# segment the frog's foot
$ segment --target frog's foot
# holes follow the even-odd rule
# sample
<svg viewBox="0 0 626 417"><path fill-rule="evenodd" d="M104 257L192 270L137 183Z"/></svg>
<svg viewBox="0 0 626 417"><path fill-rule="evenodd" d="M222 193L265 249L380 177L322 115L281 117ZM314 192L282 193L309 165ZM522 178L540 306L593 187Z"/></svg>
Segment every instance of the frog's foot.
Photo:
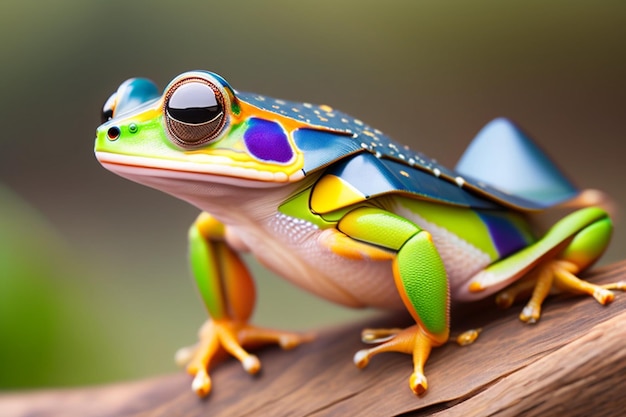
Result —
<svg viewBox="0 0 626 417"><path fill-rule="evenodd" d="M372 348L360 350L354 356L354 362L357 367L362 368L368 365L371 358L377 354L384 352L399 352L413 355L414 370L409 380L409 384L412 391L417 395L421 395L426 391L428 386L426 378L424 374L424 365L430 353L432 347L445 343L445 339L440 340L425 333L418 325L414 325L403 330L399 329L367 329L363 331L362 336L363 342L368 343L384 342Z"/></svg>
<svg viewBox="0 0 626 417"><path fill-rule="evenodd" d="M385 328L381 329L363 329L361 336L362 343L373 344L385 342L391 339L399 333L402 332L402 328Z"/></svg>
<svg viewBox="0 0 626 417"><path fill-rule="evenodd" d="M613 301L614 293L610 290L617 290L626 291L626 282L620 282L604 285L596 285L580 279L576 276L580 271L580 267L573 262L565 260L554 260L544 263L530 278L515 284L499 293L496 298L497 304L502 307L508 307L521 295L532 290L532 295L519 317L523 321L527 323L535 323L539 320L541 313L541 305L549 293L553 290L561 292L581 293L593 296L600 304L605 305Z"/></svg>
<svg viewBox="0 0 626 417"><path fill-rule="evenodd" d="M219 357L224 351L238 359L241 363L245 371L251 374L257 374L261 368L261 364L257 356L247 352L242 346L247 345L261 345L275 343L285 349L289 349L297 346L312 339L312 335L305 335L289 332L284 332L252 326L246 323L232 320L208 320L199 331L199 343L191 347L180 349L176 355L176 361L181 365L187 364L187 372L194 376L192 388L199 396L203 397L209 394L211 390L211 381L208 371L213 361Z"/></svg>
<svg viewBox="0 0 626 417"><path fill-rule="evenodd" d="M454 340L459 346L467 346L474 343L477 339L482 331L482 328L477 328L473 329L470 329L459 334Z"/></svg>

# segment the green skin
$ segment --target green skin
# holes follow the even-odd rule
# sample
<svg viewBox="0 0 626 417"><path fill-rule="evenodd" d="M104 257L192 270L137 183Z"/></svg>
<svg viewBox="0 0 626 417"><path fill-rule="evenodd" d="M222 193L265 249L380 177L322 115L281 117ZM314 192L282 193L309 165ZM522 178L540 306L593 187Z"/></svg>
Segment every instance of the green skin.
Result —
<svg viewBox="0 0 626 417"><path fill-rule="evenodd" d="M308 202L313 194L330 192L325 189L306 187L293 197L286 196L276 209L290 216L307 221L323 229L335 228L357 241L388 249L397 253L397 283L402 296L411 302L407 306L414 317L419 318L429 332L440 334L444 322L448 296L446 288L448 278L437 250L431 241L420 236L421 229L413 222L381 206L367 210L358 209L359 204L351 205L323 214L315 213ZM552 254L554 248L580 234L575 243L576 255L569 255L582 269L590 264L602 253L611 234L610 219L599 209L586 209L572 217L566 218L547 235L536 243L526 223L513 212L506 214L519 230L526 234L529 247L505 259L499 259L493 242L484 225L471 209L462 209L441 204L431 205L407 198L393 197L409 210L475 246L488 255L493 263L485 270L503 277L496 282L510 282L544 257ZM160 113L149 108L135 114L130 113L121 120L112 120L100 128L96 144L97 153L103 152L143 157L149 159L152 167L160 167L160 160L167 162L181 154L181 150L172 144L164 130ZM192 268L205 303L213 318L221 316L227 309L221 296L222 277L211 249L201 242L206 236L191 232L190 239ZM220 137L221 152L226 148L235 148L242 135L241 129L232 129L232 136ZM106 132L113 121L120 128L121 138L133 139L111 141ZM589 227L603 231L591 233L584 231ZM493 292L485 290L479 299Z"/></svg>
<svg viewBox="0 0 626 417"><path fill-rule="evenodd" d="M447 341L449 330L448 306L450 297L470 300L486 297L514 282L548 260L557 259L574 265L576 273L592 264L603 253L613 229L607 213L600 208L589 207L573 212L558 222L540 239L534 237L523 215L512 210L502 211L501 215L524 237L528 246L504 258L500 258L486 226L473 209L421 201L409 196L391 195L354 203L339 204L324 212L316 211L312 201L350 191L350 184L321 185L325 174L292 180L300 167L276 164L270 167L272 174L284 169L285 183L263 187L262 182L271 180L250 177L249 171L239 179L231 168L252 167L258 170L272 165L248 159L241 141L246 112L255 112L249 116L280 124L281 117L243 105L238 105L233 91L225 90L221 93L231 101L231 126L239 126L201 149L185 150L172 143L163 122L163 101L115 116L99 128L96 140L96 154L105 167L127 178L167 192L192 203L215 217L201 216L190 229L189 240L192 271L209 314L214 321L248 322L254 303L254 290L249 277L236 254L238 248L249 249L273 269L281 274L281 260L268 259L264 246L272 247L275 231L270 230L267 219L281 213L291 219L299 219L323 232L332 232L332 237L345 238L340 246L319 238L328 262L319 256L306 267L312 272L339 257L356 266L371 265L371 259L390 261L393 279L402 301L417 323L420 343L429 340L429 346L422 355L410 384L417 394L427 387L421 369L431 347ZM419 226L415 216L446 231L455 238L469 243L487 257L489 265L465 282L456 282L450 291L452 278L444 263L454 262L454 253L441 254L433 239L434 233ZM214 181L219 192L218 196L194 194L197 189L186 185ZM288 238L276 237L277 253L293 250L293 258L302 257L301 247L290 248ZM110 127L117 126L119 135L111 138ZM351 255L360 251L366 253L360 261ZM295 128L286 121L283 126L286 132ZM302 122L297 128L319 128ZM292 144L295 156L304 153ZM263 207L266 212L258 212L257 207ZM305 258L298 266L308 264ZM196 391L206 393L207 387Z"/></svg>
<svg viewBox="0 0 626 417"><path fill-rule="evenodd" d="M339 230L354 239L387 248L397 253L395 260L397 267L396 275L400 282L401 287L410 303L410 311L429 333L436 335L444 334L447 330L448 320L445 313L447 309L448 293L446 270L428 232L422 230L412 222L394 214L375 208L361 208L351 211L342 218L337 226ZM421 262L414 262L417 258Z"/></svg>

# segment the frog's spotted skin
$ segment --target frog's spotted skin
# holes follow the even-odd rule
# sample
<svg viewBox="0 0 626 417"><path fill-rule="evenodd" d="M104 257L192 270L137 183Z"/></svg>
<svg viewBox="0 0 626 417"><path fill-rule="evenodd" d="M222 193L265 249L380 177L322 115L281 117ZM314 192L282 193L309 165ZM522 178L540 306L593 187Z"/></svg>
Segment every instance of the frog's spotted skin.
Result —
<svg viewBox="0 0 626 417"><path fill-rule="evenodd" d="M427 171L433 175L447 174L453 178L458 177L428 157L394 141L377 129L373 129L360 120L334 109L327 105L315 105L308 103L301 103L266 97L261 95L238 92L238 98L264 110L275 112L283 116L304 122L313 129L318 128L334 132L353 139L341 138L341 143L347 147L346 152L354 152L364 149L379 158L383 157L405 162L409 166L418 167ZM310 166L306 171L313 171L324 163L309 162ZM324 142L324 137L320 136L320 141ZM303 143L308 139L302 138Z"/></svg>
<svg viewBox="0 0 626 417"><path fill-rule="evenodd" d="M249 251L266 267L312 293L351 307L405 308L416 324L404 330L377 329L363 332L364 341L383 343L354 355L358 367L366 366L372 356L388 350L412 354L414 368L408 384L415 394L423 394L428 386L423 367L432 348L447 342L449 333L449 302L481 299L500 291L497 303L508 307L521 293L533 292L519 318L532 324L540 318L541 304L552 288L590 294L603 305L613 300L611 289L624 290L624 282L602 287L579 280L576 275L599 259L613 230L607 213L583 198L589 193L580 193L521 130L506 119L495 119L478 134L453 171L395 141L378 130L329 106L293 102L235 91L221 76L203 70L178 75L161 93L149 79L128 79L106 103L95 146L97 159L114 173L181 198L203 211L188 231L192 272L211 320L200 330L200 342L195 348L183 350L177 355L194 377L191 387L202 397L210 392L212 383L207 370L222 350L236 357L250 374L260 371L260 361L244 349L244 345L274 342L287 349L310 339L305 336L255 327L249 324L255 301L254 283L237 253ZM567 204L575 209L540 237L528 221L533 212Z"/></svg>
<svg viewBox="0 0 626 417"><path fill-rule="evenodd" d="M329 106L325 105L315 105L308 103L301 103L279 99L272 98L260 95L241 92L237 92L237 97L241 100L264 110L277 113L283 116L306 123L308 125L331 130L347 135L352 135L355 127L361 126L366 127L361 121L353 118L343 113L336 111ZM383 135L379 131L376 133Z"/></svg>
<svg viewBox="0 0 626 417"><path fill-rule="evenodd" d="M521 208L534 210L557 204L572 198L577 194L577 190L563 178L559 178L559 182L549 196L543 195L538 198L524 197L509 194L482 181L475 180L470 176L464 176L445 167L428 157L394 141L377 129L373 129L359 120L325 105L315 105L270 98L256 94L238 93L238 99L264 110L277 113L283 116L307 123L312 129L300 129L294 133L296 145L308 152L303 170L305 174L323 167L339 158L364 150L378 158L384 158L383 163L389 172L385 174L394 177L407 184L402 187L408 191L414 191L416 182L421 185L425 182L435 182L439 188L442 184L440 178L459 188L465 187L500 204ZM491 125L490 129L506 130L507 122L498 122ZM397 190L397 184L392 184L388 190ZM327 130L341 136L330 135ZM449 191L443 195L457 193ZM420 180L411 177L420 176ZM417 168L418 171L406 168ZM419 173L424 171L428 176ZM501 156L496 153L497 159Z"/></svg>

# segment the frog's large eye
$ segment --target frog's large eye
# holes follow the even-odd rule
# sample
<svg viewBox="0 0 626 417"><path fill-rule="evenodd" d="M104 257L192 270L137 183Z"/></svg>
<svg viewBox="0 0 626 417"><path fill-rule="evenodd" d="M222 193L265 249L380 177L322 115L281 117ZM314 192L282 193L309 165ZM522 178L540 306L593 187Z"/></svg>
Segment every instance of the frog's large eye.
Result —
<svg viewBox="0 0 626 417"><path fill-rule="evenodd" d="M225 105L223 96L219 89L204 79L194 78L184 80L172 86L166 94L164 111L168 135L172 141L183 147L192 148L208 143L219 135L226 119L224 111Z"/></svg>

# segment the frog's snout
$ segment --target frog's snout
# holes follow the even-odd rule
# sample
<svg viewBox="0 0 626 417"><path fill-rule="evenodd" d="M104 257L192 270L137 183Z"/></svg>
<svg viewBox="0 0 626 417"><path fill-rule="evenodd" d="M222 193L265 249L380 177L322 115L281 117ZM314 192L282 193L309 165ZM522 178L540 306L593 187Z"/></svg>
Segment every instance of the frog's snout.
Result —
<svg viewBox="0 0 626 417"><path fill-rule="evenodd" d="M101 121L104 123L120 114L128 112L152 100L159 98L161 94L155 83L148 79L144 78L131 78L122 83L117 90L108 98L103 107L101 114Z"/></svg>

